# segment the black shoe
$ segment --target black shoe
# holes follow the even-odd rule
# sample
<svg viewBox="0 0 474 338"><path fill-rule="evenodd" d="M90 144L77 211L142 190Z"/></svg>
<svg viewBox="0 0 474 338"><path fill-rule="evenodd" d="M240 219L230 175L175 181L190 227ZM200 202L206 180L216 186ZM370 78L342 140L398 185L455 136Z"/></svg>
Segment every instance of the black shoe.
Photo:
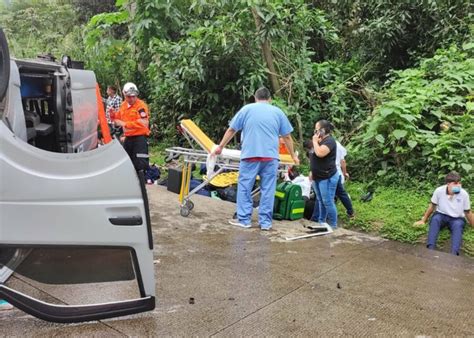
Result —
<svg viewBox="0 0 474 338"><path fill-rule="evenodd" d="M361 197L361 201L364 202L368 202L372 200L373 196L373 192L368 192L367 194Z"/></svg>

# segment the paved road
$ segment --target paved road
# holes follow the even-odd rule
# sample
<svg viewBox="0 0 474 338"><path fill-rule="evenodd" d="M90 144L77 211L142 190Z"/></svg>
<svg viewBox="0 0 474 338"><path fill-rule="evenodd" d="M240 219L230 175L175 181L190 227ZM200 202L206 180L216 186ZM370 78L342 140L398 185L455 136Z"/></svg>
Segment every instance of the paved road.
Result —
<svg viewBox="0 0 474 338"><path fill-rule="evenodd" d="M474 336L474 260L466 257L454 257L442 252L429 251L420 246L406 245L341 229L331 235L291 242L283 240L287 235L303 233L302 222L277 222L273 232L261 232L258 228L240 229L227 224L227 220L233 213L235 205L198 196L194 199L196 206L188 218L179 217L177 196L160 187L149 187L155 246L157 308L152 312L128 317L84 324L66 325L46 323L16 310L0 312L0 335L23 335L52 336L58 335L205 336L261 336L408 335L445 335ZM126 296L133 293L135 284L128 282L108 284L106 288L98 288L96 284L81 284L75 292L70 292L59 285L44 286L32 283L27 277L17 276L11 282L48 301L63 303L85 302Z"/></svg>

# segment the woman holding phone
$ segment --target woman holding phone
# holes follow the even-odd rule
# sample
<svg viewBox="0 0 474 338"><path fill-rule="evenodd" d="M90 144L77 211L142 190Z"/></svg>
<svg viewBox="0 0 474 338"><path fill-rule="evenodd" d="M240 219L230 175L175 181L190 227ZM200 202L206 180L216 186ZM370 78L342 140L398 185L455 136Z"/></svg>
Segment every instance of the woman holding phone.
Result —
<svg viewBox="0 0 474 338"><path fill-rule="evenodd" d="M334 128L332 124L326 120L321 120L316 123L314 133L312 140L314 149L310 156L310 160L311 174L313 182L313 188L317 195L319 211L319 217L318 222L322 224L326 223L335 229L337 226L337 211L335 203L335 194L339 178L339 174L335 162L336 158L337 146L336 142L331 133Z"/></svg>

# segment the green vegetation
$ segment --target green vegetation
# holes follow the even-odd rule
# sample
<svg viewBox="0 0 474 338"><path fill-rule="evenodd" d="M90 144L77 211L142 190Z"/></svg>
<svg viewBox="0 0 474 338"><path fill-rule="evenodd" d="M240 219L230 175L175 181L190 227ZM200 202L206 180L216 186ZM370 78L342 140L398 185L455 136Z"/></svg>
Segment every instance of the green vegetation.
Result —
<svg viewBox="0 0 474 338"><path fill-rule="evenodd" d="M466 186L472 186L474 175L472 158L474 158L474 57L474 43L466 43L460 48L453 46L448 49L439 50L432 58L423 59L418 67L393 72L391 79L382 93L383 101L374 110L365 126L364 131L352 143L354 164L360 173L367 175L376 173L385 183L402 179L401 174L411 179L415 176L418 180L435 182L444 177L447 172L455 170L462 174Z"/></svg>

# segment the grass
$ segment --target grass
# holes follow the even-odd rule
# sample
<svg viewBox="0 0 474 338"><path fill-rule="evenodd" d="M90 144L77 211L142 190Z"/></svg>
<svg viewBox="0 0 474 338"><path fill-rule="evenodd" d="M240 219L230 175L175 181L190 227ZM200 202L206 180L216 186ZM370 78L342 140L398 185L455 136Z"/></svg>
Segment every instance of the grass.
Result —
<svg viewBox="0 0 474 338"><path fill-rule="evenodd" d="M165 166L165 162L166 154L165 149L167 148L166 145L160 145L162 144L159 145L151 146L149 150L150 158L150 164L156 164L157 166L161 168Z"/></svg>
<svg viewBox="0 0 474 338"><path fill-rule="evenodd" d="M419 243L425 243L428 226L414 227L413 223L422 217L427 207L431 197L431 193L422 193L398 187L377 187L373 199L368 203L361 202L360 197L366 193L366 186L361 183L348 181L345 186L353 201L354 208L356 212L356 218L349 221L346 217L341 217L344 228L350 228L376 234L388 239L412 244ZM158 165L161 169L165 169L166 145L158 145L150 147L150 162ZM474 228L467 224L464 232L462 249L466 255L474 256ZM450 232L446 229L439 234L438 245L442 250L447 250L450 246ZM345 211L341 203L337 203L339 215L345 215ZM193 177L199 177L198 170L193 173Z"/></svg>

